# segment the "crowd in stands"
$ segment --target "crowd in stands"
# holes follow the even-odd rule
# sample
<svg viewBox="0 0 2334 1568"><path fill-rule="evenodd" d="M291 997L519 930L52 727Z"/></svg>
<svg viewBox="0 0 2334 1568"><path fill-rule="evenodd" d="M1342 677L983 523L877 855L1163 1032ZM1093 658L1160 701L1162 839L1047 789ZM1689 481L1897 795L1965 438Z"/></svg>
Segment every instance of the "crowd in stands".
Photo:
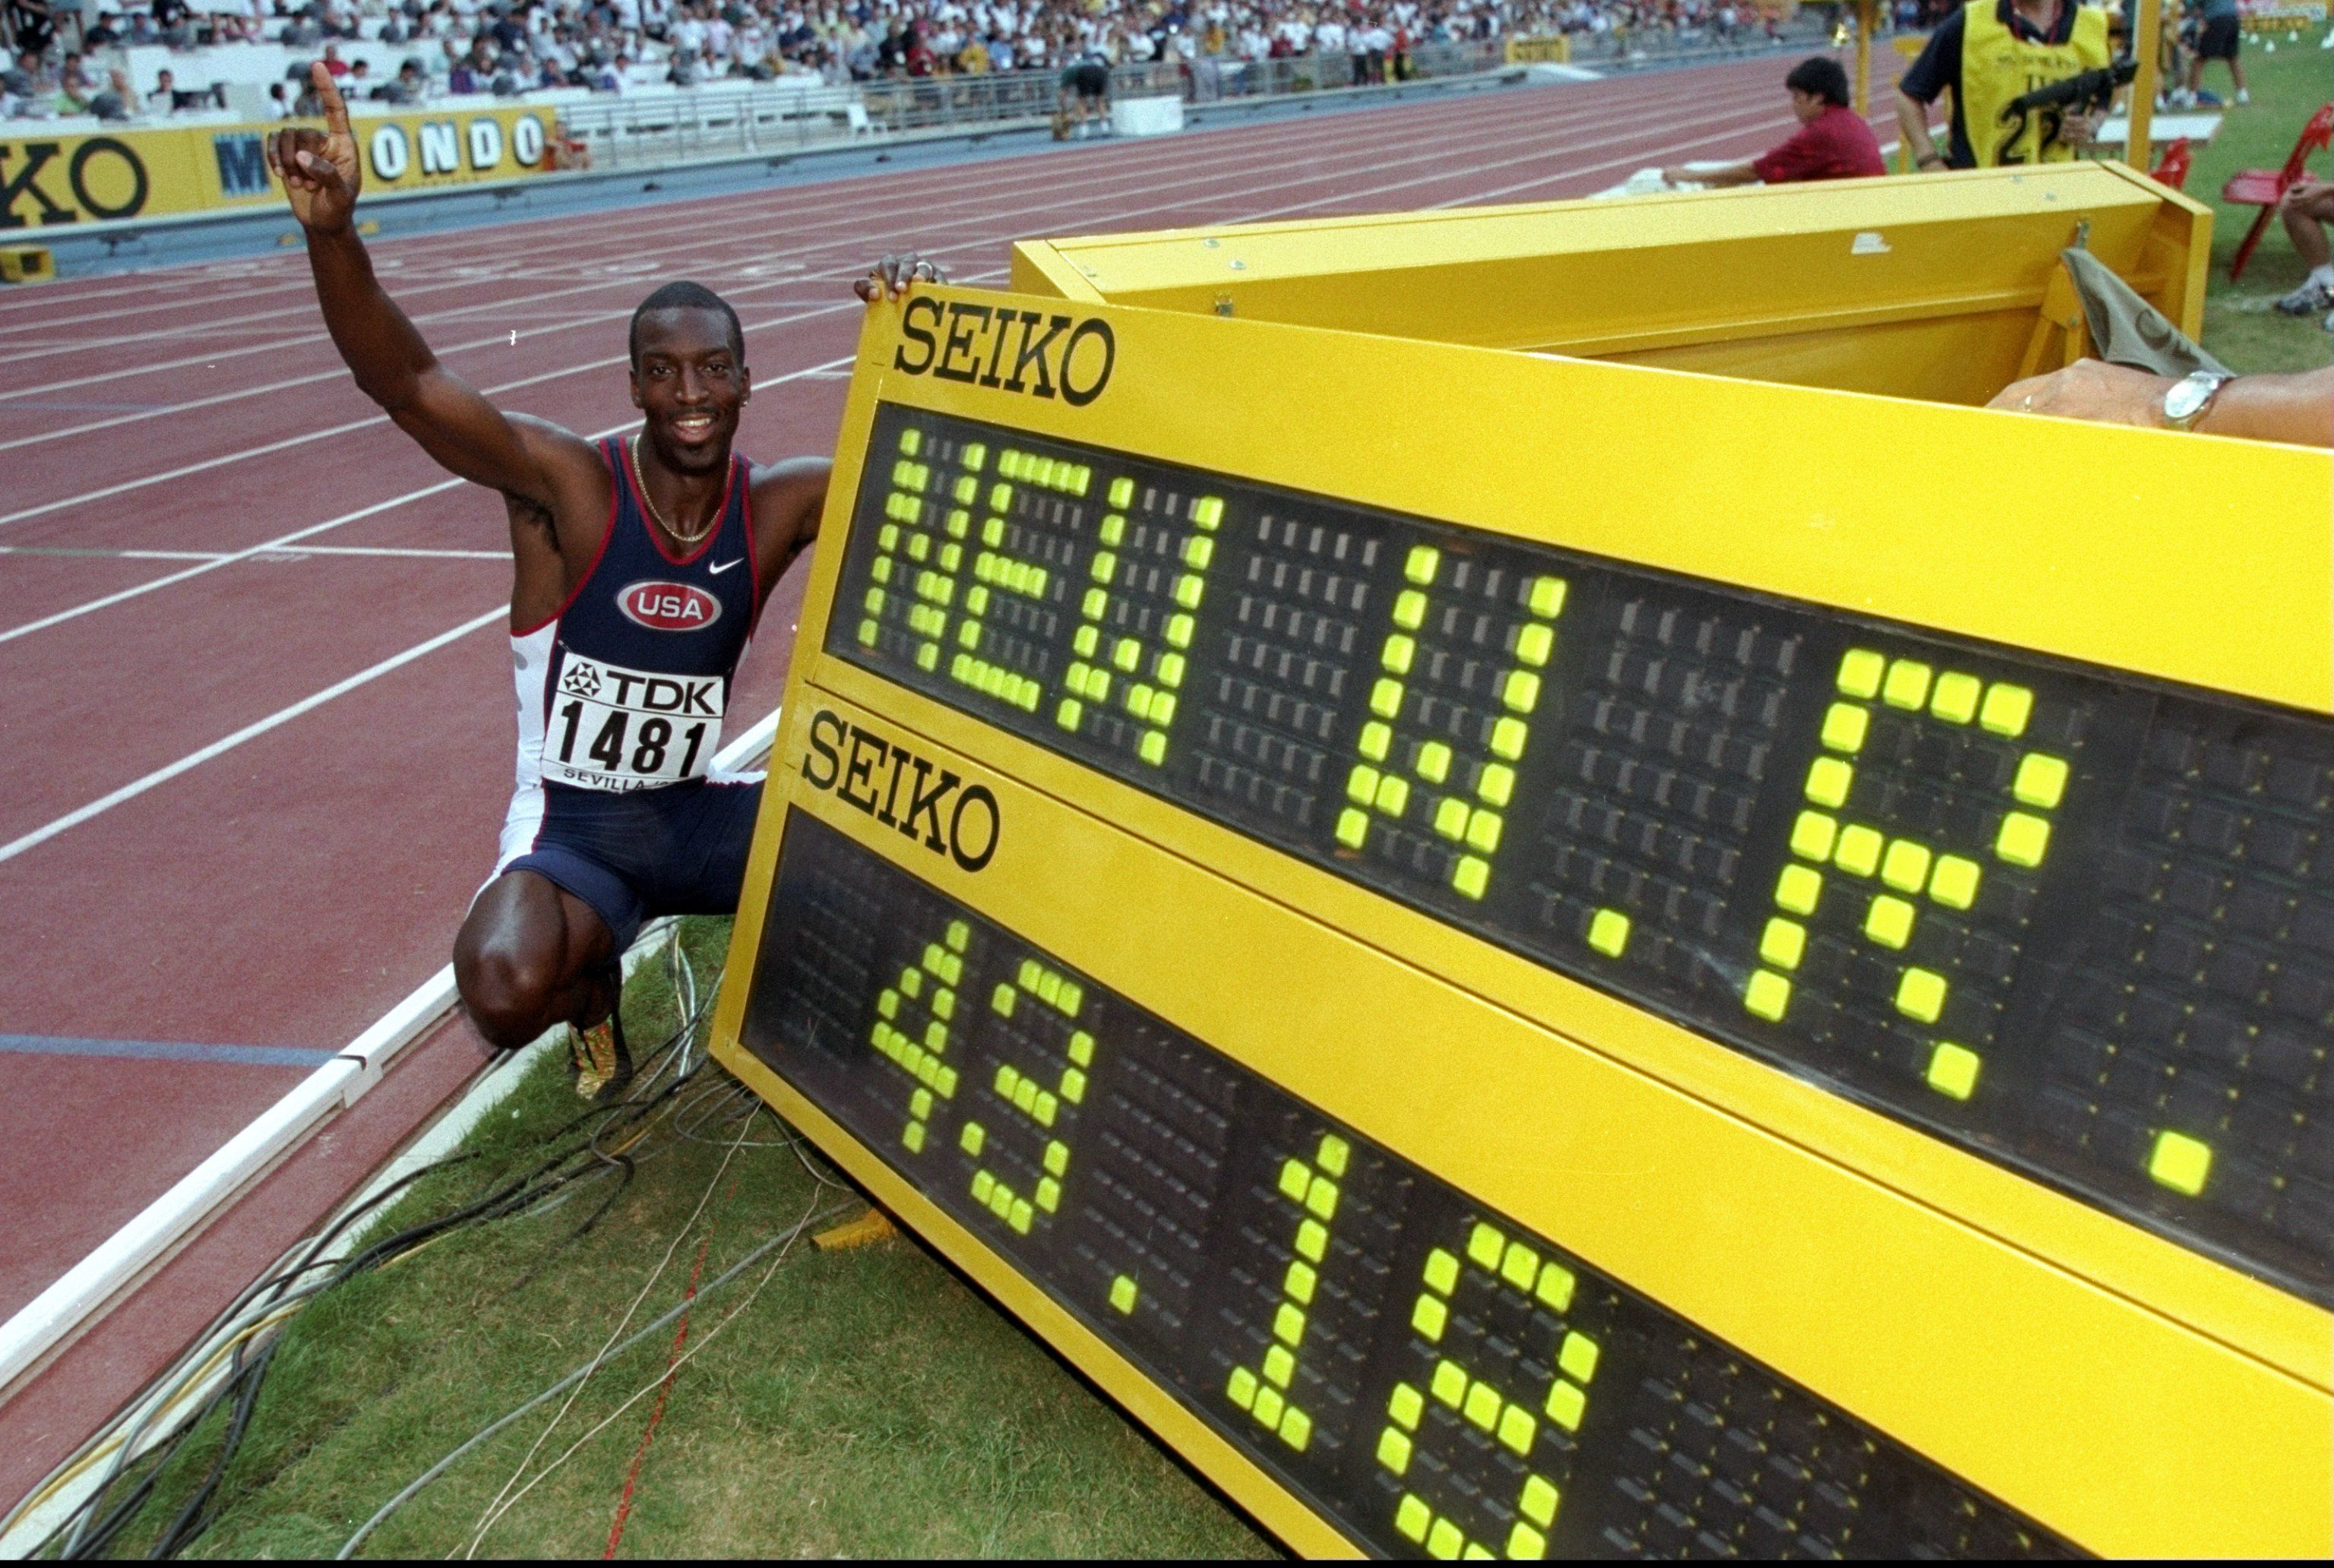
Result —
<svg viewBox="0 0 2334 1568"><path fill-rule="evenodd" d="M1359 82L1405 78L1422 45L1561 32L1609 41L1655 31L1728 41L1750 38L1771 25L1748 0L152 0L114 10L120 1L5 0L14 64L0 74L0 95L8 114L165 112L202 106L203 94L159 82L142 97L92 71L87 61L115 45L162 44L183 50L252 40L319 53L350 96L398 103L449 95L565 87L617 92L655 84L814 76L832 84L1040 69L1059 71L1088 59L1117 64L1329 57ZM395 76L341 59L340 42L360 40L410 47ZM304 66L275 98L281 114L299 111Z"/></svg>

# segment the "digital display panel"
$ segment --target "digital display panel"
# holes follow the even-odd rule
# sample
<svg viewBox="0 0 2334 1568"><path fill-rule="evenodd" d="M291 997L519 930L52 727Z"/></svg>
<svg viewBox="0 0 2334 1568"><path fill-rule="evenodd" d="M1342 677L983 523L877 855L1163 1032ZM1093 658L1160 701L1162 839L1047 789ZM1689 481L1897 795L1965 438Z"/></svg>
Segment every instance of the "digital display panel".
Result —
<svg viewBox="0 0 2334 1568"><path fill-rule="evenodd" d="M972 421L879 405L826 640L829 652L1944 1138L2322 1303L2334 1291L2334 724L2315 717Z"/></svg>
<svg viewBox="0 0 2334 1568"><path fill-rule="evenodd" d="M1833 1406L1274 1085L800 811L789 810L741 1032L741 1044L909 1182L1352 1539L1384 1554L1413 1556L2069 1556L2068 1544Z"/></svg>

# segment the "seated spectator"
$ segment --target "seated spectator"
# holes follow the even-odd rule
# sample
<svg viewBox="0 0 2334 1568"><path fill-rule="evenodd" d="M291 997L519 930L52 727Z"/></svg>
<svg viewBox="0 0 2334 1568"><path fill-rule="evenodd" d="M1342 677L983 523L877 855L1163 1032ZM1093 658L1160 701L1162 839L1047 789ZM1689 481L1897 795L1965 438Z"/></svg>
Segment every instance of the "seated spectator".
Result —
<svg viewBox="0 0 2334 1568"><path fill-rule="evenodd" d="M449 73L448 87L449 92L459 95L474 94L491 91L494 75L494 63L488 44L482 37L474 43L469 53L457 63Z"/></svg>
<svg viewBox="0 0 2334 1568"><path fill-rule="evenodd" d="M119 25L121 19L118 14L108 12L100 14L96 24L89 28L85 36L86 46L92 51L117 46L122 42L122 34Z"/></svg>
<svg viewBox="0 0 2334 1568"><path fill-rule="evenodd" d="M291 119L294 115L294 105L285 82L278 82L269 85L266 118L276 120Z"/></svg>
<svg viewBox="0 0 2334 1568"><path fill-rule="evenodd" d="M68 52L58 77L58 101L61 112L78 114L89 112L89 106L102 90L88 71L83 55L77 52Z"/></svg>
<svg viewBox="0 0 2334 1568"><path fill-rule="evenodd" d="M178 94L175 88L173 72L167 69L158 72L157 86L146 98L147 107L153 112L167 115L176 111Z"/></svg>
<svg viewBox="0 0 2334 1568"><path fill-rule="evenodd" d="M14 57L5 70L0 70L0 100L5 100L5 112L13 117L28 114L41 89L42 64L39 53L26 50Z"/></svg>
<svg viewBox="0 0 2334 1568"><path fill-rule="evenodd" d="M336 80L349 76L352 66L342 59L337 43L326 43L323 48L322 63L325 68Z"/></svg>
<svg viewBox="0 0 2334 1568"><path fill-rule="evenodd" d="M1794 114L1801 129L1765 155L1720 166L1674 167L1663 169L1664 178L1673 184L1693 182L1715 186L1739 186L1759 181L1772 184L1886 175L1886 168L1868 123L1852 109L1847 73L1836 59L1815 55L1793 68L1785 80Z"/></svg>
<svg viewBox="0 0 2334 1568"><path fill-rule="evenodd" d="M185 49L194 47L193 11L187 0L150 0L149 11L154 27L161 42L173 48Z"/></svg>
<svg viewBox="0 0 2334 1568"><path fill-rule="evenodd" d="M90 103L88 112L102 121L120 121L129 119L134 94L128 74L119 68L109 71L109 87L96 94Z"/></svg>
<svg viewBox="0 0 2334 1568"><path fill-rule="evenodd" d="M2276 309L2285 314L2300 316L2329 311L2322 325L2334 333L2334 246L2329 246L2328 226L2334 225L2334 180L2303 178L2289 188L2280 205L2280 213L2288 235L2309 271L2300 285L2276 302Z"/></svg>

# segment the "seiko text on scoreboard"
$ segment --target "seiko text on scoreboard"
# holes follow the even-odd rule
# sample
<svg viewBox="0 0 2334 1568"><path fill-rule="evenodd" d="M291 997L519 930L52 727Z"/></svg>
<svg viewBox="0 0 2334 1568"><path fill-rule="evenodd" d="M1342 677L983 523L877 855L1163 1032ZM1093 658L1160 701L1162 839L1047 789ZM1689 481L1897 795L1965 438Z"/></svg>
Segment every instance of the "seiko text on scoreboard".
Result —
<svg viewBox="0 0 2334 1568"><path fill-rule="evenodd" d="M1459 1556L2319 1553L2328 1547L2334 1236L2334 658L2326 454L1249 322L940 289L874 312L863 347L717 1035L720 1055L918 1229L1295 1547Z"/></svg>

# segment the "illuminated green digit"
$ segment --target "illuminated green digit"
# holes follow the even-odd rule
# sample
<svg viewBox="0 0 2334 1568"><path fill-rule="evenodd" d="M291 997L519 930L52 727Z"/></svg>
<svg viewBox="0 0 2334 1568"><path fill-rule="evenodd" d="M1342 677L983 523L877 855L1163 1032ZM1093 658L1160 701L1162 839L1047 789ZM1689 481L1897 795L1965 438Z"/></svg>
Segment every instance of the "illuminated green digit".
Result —
<svg viewBox="0 0 2334 1568"><path fill-rule="evenodd" d="M931 464L921 460L923 433L912 428L902 432L899 457L894 462L868 590L863 596L857 639L863 647L874 645L886 608L897 610L914 642L914 662L927 671L938 669L953 617L962 609L960 592L970 526L964 497L977 493L987 453L981 443L968 443L953 459L960 473L952 481L936 483Z"/></svg>
<svg viewBox="0 0 2334 1568"><path fill-rule="evenodd" d="M1257 1366L1239 1365L1231 1373L1225 1391L1230 1402L1298 1453L1309 1447L1314 1423L1311 1414L1296 1404L1291 1390L1329 1241L1328 1227L1336 1217L1351 1157L1350 1144L1336 1134L1322 1137L1312 1163L1292 1157L1284 1161L1278 1177L1278 1189L1302 1210L1271 1326L1272 1341Z"/></svg>
<svg viewBox="0 0 2334 1568"><path fill-rule="evenodd" d="M892 485L884 500L884 520L877 525L877 553L871 567L871 584L863 597L856 637L862 646L873 647L879 638L880 619L897 596L908 592L913 580L907 567L912 537L919 534L930 475L929 466L916 461L922 444L922 433L912 427L902 432L898 444L901 456L892 463L890 476ZM928 556L931 547L928 542L920 548Z"/></svg>
<svg viewBox="0 0 2334 1568"><path fill-rule="evenodd" d="M1136 755L1147 765L1162 765L1186 677L1188 654L1217 545L1225 505L1220 496L1192 498L1182 519L1128 519L1136 494L1131 478L1113 480L1084 581L1077 585L1078 622L1072 635L1072 656L1053 712L1056 724L1078 733L1100 712L1124 711L1137 727ZM1160 625L1147 636L1129 598L1133 573L1163 572L1168 604L1156 607Z"/></svg>
<svg viewBox="0 0 2334 1568"><path fill-rule="evenodd" d="M1025 1033L1063 1033L1064 1064L1050 1087L1008 1063L1001 1064L988 1087L1005 1113L1037 1129L1046 1140L1036 1163L1041 1173L1024 1191L1016 1188L1010 1174L977 1162L969 1188L974 1199L1017 1233L1027 1235L1039 1216L1056 1213L1069 1167L1069 1145L1053 1135L1057 1123L1085 1100L1096 1047L1093 1034L1078 1024L1085 999L1082 985L1032 958L1022 961L1014 981L998 983L987 1002L1001 1020L1019 1023ZM960 1147L978 1162L990 1145L991 1129L968 1120L960 1136ZM1132 1311L1131 1280L1126 1303L1120 1310Z"/></svg>
<svg viewBox="0 0 2334 1568"><path fill-rule="evenodd" d="M1370 714L1355 739L1356 759L1349 770L1334 837L1346 851L1364 851L1370 843L1374 821L1402 824L1444 840L1451 851L1450 885L1471 900L1485 897L1515 785L1516 767L1529 742L1530 722L1556 644L1554 624L1565 603L1567 583L1558 576L1526 579L1516 595L1519 617L1508 634L1506 664L1493 677L1491 698L1473 736L1418 733L1421 702L1411 683L1432 664L1442 630L1433 591L1453 574L1438 548L1423 544L1412 547L1403 563L1403 584L1392 601L1367 700ZM1462 740L1468 755L1455 755L1452 739Z"/></svg>
<svg viewBox="0 0 2334 1568"><path fill-rule="evenodd" d="M1585 1416L1601 1349L1594 1339L1567 1326L1556 1349L1548 1392L1523 1399L1470 1371L1454 1355L1439 1354L1423 1390L1407 1382L1398 1384L1388 1401L1386 1420L1374 1450L1379 1466L1406 1481L1429 1401L1439 1402L1525 1463L1527 1472L1515 1503L1518 1520L1504 1542L1481 1543L1468 1538L1464 1525L1413 1491L1404 1491L1396 1505L1396 1532L1434 1557L1489 1556L1543 1558L1562 1495L1538 1458L1548 1426L1576 1432ZM1500 1290L1511 1292L1563 1318L1571 1307L1577 1282L1570 1270L1490 1224L1478 1222L1471 1230L1463 1256L1438 1247L1427 1257L1410 1325L1426 1345L1442 1348L1452 1315L1451 1302L1467 1268L1473 1268Z"/></svg>
<svg viewBox="0 0 2334 1568"><path fill-rule="evenodd" d="M968 921L952 920L941 943L927 945L916 962L903 967L895 984L879 994L870 1043L919 1085L910 1092L909 1119L901 1140L911 1153L921 1153L927 1140L929 1117L937 1100L953 1100L960 1082L957 1070L945 1060L960 1009L956 987L961 977L970 931Z"/></svg>
<svg viewBox="0 0 2334 1568"><path fill-rule="evenodd" d="M2017 740L2026 731L2035 702L2030 689L1858 648L1844 655L1819 734L1823 751L1809 765L1802 786L1806 800L1789 835L1792 858L1779 879L1774 897L1777 913L1767 921L1743 996L1746 1011L1778 1024L1789 1014L1798 968L1808 945L1808 920L1828 903L1854 918L1864 941L1889 955L1911 947L1926 905L1966 912L1977 899L1986 856L2024 870L2039 869L2048 852L2053 812L2063 799L2070 771L2067 759L2034 750L2023 754L2008 789L2012 798L1990 848L1967 854L1946 851L1852 818L1857 767L1876 712L1891 709ZM1900 1015L1920 1024L1938 1024L1952 987L1947 976L1908 961L1895 970L1891 1003ZM1978 1053L1953 1040L1933 1036L1925 1082L1935 1092L1963 1101L1973 1094L1983 1062Z"/></svg>
<svg viewBox="0 0 2334 1568"><path fill-rule="evenodd" d="M991 659L985 619L1000 593L1046 602L1053 586L1052 574L1042 563L1012 553L1014 524L1008 520L1018 485L1083 493L1091 470L1006 447L998 454L997 481L984 483L971 464L954 497L962 505L963 533L972 582L965 587L947 669L951 679L1028 712L1036 712L1043 691L1037 680ZM986 512L975 535L971 522Z"/></svg>

